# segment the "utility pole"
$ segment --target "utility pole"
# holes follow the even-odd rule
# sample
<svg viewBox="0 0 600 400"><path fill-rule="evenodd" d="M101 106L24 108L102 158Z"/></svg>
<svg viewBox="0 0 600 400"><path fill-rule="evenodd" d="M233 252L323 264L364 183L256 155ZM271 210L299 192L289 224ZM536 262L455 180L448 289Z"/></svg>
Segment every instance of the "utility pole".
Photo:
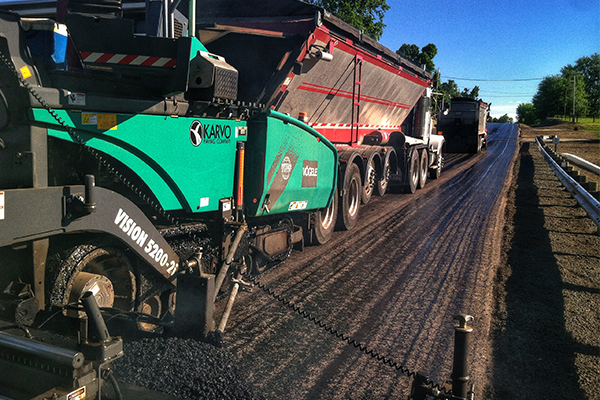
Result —
<svg viewBox="0 0 600 400"><path fill-rule="evenodd" d="M572 121L574 125L575 123L575 97L576 79L576 75L574 72L573 77L573 112Z"/></svg>
<svg viewBox="0 0 600 400"><path fill-rule="evenodd" d="M568 119L568 117L566 115L566 110L567 104L568 98L567 100L568 92L568 87L565 85L564 106L564 108L563 117L560 119Z"/></svg>

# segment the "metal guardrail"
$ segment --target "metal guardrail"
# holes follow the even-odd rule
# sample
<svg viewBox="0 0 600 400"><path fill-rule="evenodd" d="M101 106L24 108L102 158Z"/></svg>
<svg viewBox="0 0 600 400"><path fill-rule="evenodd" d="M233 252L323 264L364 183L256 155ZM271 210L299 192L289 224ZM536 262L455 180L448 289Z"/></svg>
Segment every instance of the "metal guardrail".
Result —
<svg viewBox="0 0 600 400"><path fill-rule="evenodd" d="M567 173L555 160L556 154L545 144L543 139L537 135L536 140L542 154L563 185L565 186L596 224L598 227L600 233L600 202L595 198Z"/></svg>
<svg viewBox="0 0 600 400"><path fill-rule="evenodd" d="M575 155L567 153L562 153L561 156L568 160L568 161L597 175L600 175L600 167L590 162Z"/></svg>

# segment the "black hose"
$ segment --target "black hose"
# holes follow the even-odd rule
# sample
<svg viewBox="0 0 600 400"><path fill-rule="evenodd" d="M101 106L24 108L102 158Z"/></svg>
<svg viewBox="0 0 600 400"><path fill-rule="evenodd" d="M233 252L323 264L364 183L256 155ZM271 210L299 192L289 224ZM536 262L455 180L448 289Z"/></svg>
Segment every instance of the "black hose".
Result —
<svg viewBox="0 0 600 400"><path fill-rule="evenodd" d="M112 385L118 400L123 400L122 394L121 393L120 388L116 379L111 370L110 373L108 375L108 379L111 384Z"/></svg>
<svg viewBox="0 0 600 400"><path fill-rule="evenodd" d="M111 340L111 337L109 333L99 307L96 301L92 292L88 291L82 295L81 300L88 318L90 326L90 330L97 336L97 340L101 342L107 342Z"/></svg>

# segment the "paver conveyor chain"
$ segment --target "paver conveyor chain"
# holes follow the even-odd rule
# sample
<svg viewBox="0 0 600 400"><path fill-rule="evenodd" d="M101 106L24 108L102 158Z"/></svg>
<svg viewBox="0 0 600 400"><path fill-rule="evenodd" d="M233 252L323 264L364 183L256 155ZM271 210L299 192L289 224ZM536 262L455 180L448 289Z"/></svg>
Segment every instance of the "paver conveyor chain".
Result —
<svg viewBox="0 0 600 400"><path fill-rule="evenodd" d="M341 332L328 323L323 321L309 312L302 309L302 307L286 298L281 294L269 288L255 277L251 277L247 276L250 282L261 289L270 296L284 305L305 319L306 319L342 341L358 349L365 354L401 372L406 376L414 379L410 399L413 400L424 400L428 395L438 399L466 399L463 397L457 397L452 394L452 390L449 390L443 386L430 380L420 372L415 372L371 348L364 344L357 341L350 336ZM467 397L471 398L472 390Z"/></svg>
<svg viewBox="0 0 600 400"><path fill-rule="evenodd" d="M137 187L105 159L98 151L91 147L86 145L84 141L77 133L76 129L68 125L31 86L28 82L25 81L13 65L1 51L0 58L5 66L14 74L19 81L50 115L68 132L70 136L96 159L108 172L116 177L122 183L131 190L145 202L156 210L160 214L176 226L180 226L180 222L147 196Z"/></svg>

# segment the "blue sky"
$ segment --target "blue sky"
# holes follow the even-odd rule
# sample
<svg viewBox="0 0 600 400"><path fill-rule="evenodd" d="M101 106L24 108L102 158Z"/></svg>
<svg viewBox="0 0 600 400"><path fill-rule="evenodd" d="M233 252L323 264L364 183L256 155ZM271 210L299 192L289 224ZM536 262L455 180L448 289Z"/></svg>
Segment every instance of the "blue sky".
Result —
<svg viewBox="0 0 600 400"><path fill-rule="evenodd" d="M440 70L443 83L451 77L489 80L475 81L454 79L460 88L480 86L480 96L484 101L492 103L491 113L495 118L505 114L515 118L517 104L530 102L541 80L515 81L509 80L539 78L559 74L562 67L568 64L574 64L578 58L600 52L600 1L596 0L497 0L493 1L455 0L426 0L416 1L386 0L390 8L382 21L387 25L379 41L394 52L404 43L415 44L421 48L429 43L434 43L439 51L433 61ZM491 80L507 80L502 83Z"/></svg>

